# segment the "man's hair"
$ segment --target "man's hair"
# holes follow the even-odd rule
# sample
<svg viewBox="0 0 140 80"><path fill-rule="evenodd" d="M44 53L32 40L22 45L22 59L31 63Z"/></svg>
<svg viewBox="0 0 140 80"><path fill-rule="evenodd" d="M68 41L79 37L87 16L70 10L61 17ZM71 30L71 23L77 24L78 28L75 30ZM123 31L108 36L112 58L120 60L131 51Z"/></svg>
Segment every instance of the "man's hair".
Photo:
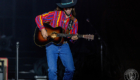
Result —
<svg viewBox="0 0 140 80"><path fill-rule="evenodd" d="M72 14L75 18L76 16L76 12L74 7L72 7ZM56 7L55 11L62 11L63 9L64 8Z"/></svg>

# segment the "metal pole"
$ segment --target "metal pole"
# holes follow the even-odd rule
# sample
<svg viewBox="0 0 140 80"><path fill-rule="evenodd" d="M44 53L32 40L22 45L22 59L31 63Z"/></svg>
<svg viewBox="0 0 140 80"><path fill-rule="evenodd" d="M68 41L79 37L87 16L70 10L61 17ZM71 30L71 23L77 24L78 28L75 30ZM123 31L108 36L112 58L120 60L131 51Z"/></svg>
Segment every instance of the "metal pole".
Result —
<svg viewBox="0 0 140 80"><path fill-rule="evenodd" d="M18 52L19 46L19 42L17 42L16 45L16 52L17 50L16 57L16 80L18 80L18 58L19 50Z"/></svg>
<svg viewBox="0 0 140 80"><path fill-rule="evenodd" d="M103 77L103 46L101 42L101 80Z"/></svg>
<svg viewBox="0 0 140 80"><path fill-rule="evenodd" d="M101 62L101 80L103 80L103 47L101 38L99 36L98 40L100 41L100 50Z"/></svg>

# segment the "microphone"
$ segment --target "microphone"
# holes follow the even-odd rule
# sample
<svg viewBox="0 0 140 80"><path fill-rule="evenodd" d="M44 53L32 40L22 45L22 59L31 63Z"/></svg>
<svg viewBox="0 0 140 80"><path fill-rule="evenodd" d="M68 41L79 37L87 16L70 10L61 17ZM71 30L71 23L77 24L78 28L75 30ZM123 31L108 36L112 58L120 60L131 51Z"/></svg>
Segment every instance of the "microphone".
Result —
<svg viewBox="0 0 140 80"><path fill-rule="evenodd" d="M92 26L93 28L93 26L90 21L88 17L86 20L89 24L91 28Z"/></svg>
<svg viewBox="0 0 140 80"><path fill-rule="evenodd" d="M85 20L88 22L90 22L88 18Z"/></svg>

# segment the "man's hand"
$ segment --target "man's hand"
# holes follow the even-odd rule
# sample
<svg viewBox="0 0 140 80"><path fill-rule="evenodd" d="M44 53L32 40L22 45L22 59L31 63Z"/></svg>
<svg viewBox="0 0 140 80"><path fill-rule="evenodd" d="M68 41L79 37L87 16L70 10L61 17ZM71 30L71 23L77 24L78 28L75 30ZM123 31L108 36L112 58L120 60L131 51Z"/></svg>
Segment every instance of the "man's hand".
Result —
<svg viewBox="0 0 140 80"><path fill-rule="evenodd" d="M42 30L41 28L41 33L44 39L46 39L48 36L48 34L46 30L45 29L44 27Z"/></svg>
<svg viewBox="0 0 140 80"><path fill-rule="evenodd" d="M77 34L78 36L78 32L76 35L71 37L72 40L77 40L78 39Z"/></svg>

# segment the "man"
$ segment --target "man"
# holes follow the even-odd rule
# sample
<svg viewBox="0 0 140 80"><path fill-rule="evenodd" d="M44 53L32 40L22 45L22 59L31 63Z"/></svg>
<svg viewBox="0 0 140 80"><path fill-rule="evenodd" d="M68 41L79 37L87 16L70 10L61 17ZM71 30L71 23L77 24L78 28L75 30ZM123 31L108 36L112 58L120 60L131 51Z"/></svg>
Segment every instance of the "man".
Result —
<svg viewBox="0 0 140 80"><path fill-rule="evenodd" d="M49 80L57 80L57 62L58 56L59 56L65 68L65 72L64 75L63 80L72 80L75 68L74 65L72 54L68 43L66 41L61 45L56 45L52 43L50 44L52 45L46 46L46 52L48 67L48 76ZM74 15L74 6L76 5L77 1L78 0L61 0L61 3L57 3L57 6L63 10L57 11L50 11L50 12L39 15L35 18L35 21L38 27L41 31L43 37L45 40L48 36L48 34L44 27L43 23L45 22L49 22L50 25L55 28L55 27L59 26L63 28L66 31L69 24L69 22ZM73 21L72 27L69 31L70 34L76 34L76 35L71 37L70 41L73 42L78 39L77 35L78 27L78 22L76 18L74 18Z"/></svg>

